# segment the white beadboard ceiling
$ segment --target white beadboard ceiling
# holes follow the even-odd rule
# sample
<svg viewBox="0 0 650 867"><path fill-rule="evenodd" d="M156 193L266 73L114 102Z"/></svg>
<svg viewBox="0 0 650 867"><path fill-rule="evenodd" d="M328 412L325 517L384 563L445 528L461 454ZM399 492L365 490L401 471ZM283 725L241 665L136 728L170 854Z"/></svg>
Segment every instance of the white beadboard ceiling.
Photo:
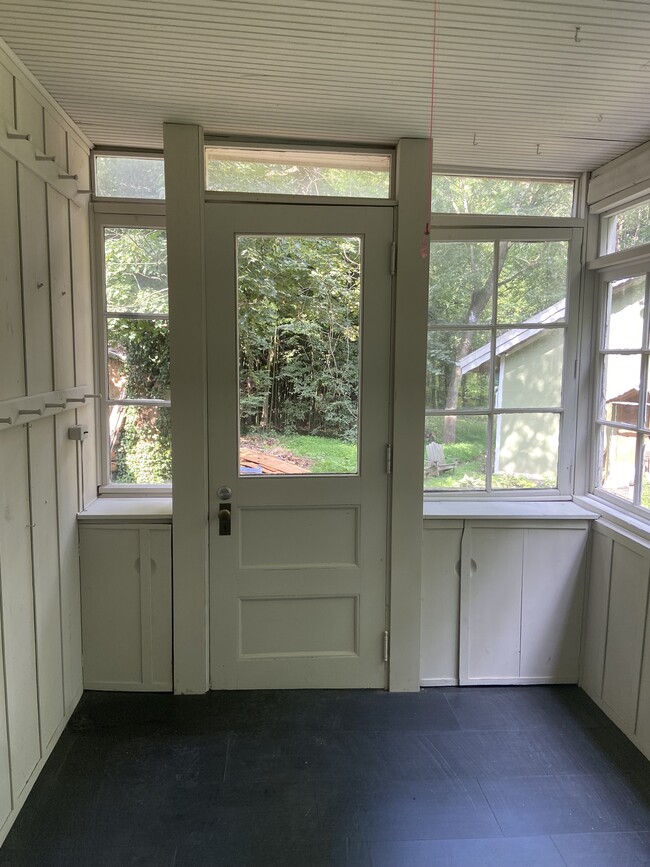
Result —
<svg viewBox="0 0 650 867"><path fill-rule="evenodd" d="M0 35L97 146L161 147L164 120L201 123L209 133L233 136L369 143L395 143L399 138L428 136L434 0L55 0L0 0ZM594 168L650 138L650 3L644 0L439 0L434 135L435 164L546 172L573 172Z"/></svg>

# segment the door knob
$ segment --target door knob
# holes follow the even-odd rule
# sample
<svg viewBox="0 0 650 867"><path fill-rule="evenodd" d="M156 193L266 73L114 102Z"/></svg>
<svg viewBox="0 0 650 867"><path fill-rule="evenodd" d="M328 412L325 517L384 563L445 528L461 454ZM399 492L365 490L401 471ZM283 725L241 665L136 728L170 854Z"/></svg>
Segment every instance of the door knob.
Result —
<svg viewBox="0 0 650 867"><path fill-rule="evenodd" d="M219 524L219 536L229 536L231 533L231 503L223 503L220 507L217 516Z"/></svg>

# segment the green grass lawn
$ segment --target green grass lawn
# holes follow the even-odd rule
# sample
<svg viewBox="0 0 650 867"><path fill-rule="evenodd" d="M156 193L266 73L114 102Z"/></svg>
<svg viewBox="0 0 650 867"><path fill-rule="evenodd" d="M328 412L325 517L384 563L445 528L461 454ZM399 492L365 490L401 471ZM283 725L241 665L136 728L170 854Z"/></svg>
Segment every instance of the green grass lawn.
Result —
<svg viewBox="0 0 650 867"><path fill-rule="evenodd" d="M311 463L308 472L317 474L330 473L357 473L357 448L356 444L341 441L331 438L311 435L285 434L273 433L262 435L258 435L253 432L246 432L245 436L262 451L267 451L268 447L281 449L300 458L308 459Z"/></svg>

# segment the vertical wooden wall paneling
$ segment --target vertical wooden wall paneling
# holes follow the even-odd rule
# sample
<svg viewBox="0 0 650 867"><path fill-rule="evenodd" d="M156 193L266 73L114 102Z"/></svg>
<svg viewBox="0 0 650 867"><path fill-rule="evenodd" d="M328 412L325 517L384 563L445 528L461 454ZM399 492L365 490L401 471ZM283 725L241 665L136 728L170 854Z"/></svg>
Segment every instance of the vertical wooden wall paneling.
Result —
<svg viewBox="0 0 650 867"><path fill-rule="evenodd" d="M3 205L0 209L0 400L22 396L25 392L25 365L22 290L20 251L20 234L18 209L17 167L13 160L0 152L0 188L3 192Z"/></svg>
<svg viewBox="0 0 650 867"><path fill-rule="evenodd" d="M142 682L151 686L153 680L152 659L153 655L152 630L152 560L151 555L150 532L148 528L140 528L140 558L139 568L140 590L141 636Z"/></svg>
<svg viewBox="0 0 650 867"><path fill-rule="evenodd" d="M47 227L47 203L45 183L24 167L18 166L21 237L21 254L23 281L23 316L25 340L27 392L36 394L53 390L53 359Z"/></svg>
<svg viewBox="0 0 650 867"><path fill-rule="evenodd" d="M618 722L633 732L636 719L641 669L643 638L645 628L648 593L649 562L641 554L615 541L612 562L608 625L602 698Z"/></svg>
<svg viewBox="0 0 650 867"><path fill-rule="evenodd" d="M81 692L80 603L76 516L81 501L81 468L77 458L78 445L67 438L67 429L77 416L72 409L53 418L36 419L23 426L0 431L0 709L0 843L4 837ZM93 381L87 203L73 204L25 166L0 153L0 188L3 194L0 225L0 400ZM0 53L0 119L30 136L35 149L53 156L59 168L69 167L68 150L73 150L77 174L88 188L88 153L82 136L67 126L68 120L9 59ZM94 441L88 443L85 462L90 469L94 460ZM75 310L74 285L79 286L79 310ZM88 501L95 475L88 471ZM77 356L80 347L87 347L80 362ZM92 417L93 407L82 409Z"/></svg>
<svg viewBox="0 0 650 867"><path fill-rule="evenodd" d="M27 434L25 427L21 426L3 432L0 437L0 476L3 480L0 490L0 549L2 560L2 616L6 678L6 696L8 707L8 729L14 802L20 797L41 756L39 725L32 573L31 538L28 479Z"/></svg>
<svg viewBox="0 0 650 867"><path fill-rule="evenodd" d="M62 652L59 541L56 488L56 458L54 420L51 416L28 426L33 576L36 647L41 745L44 754L64 715L63 665Z"/></svg>
<svg viewBox="0 0 650 867"><path fill-rule="evenodd" d="M591 537L587 592L584 622L584 635L581 668L580 684L591 697L600 699L602 694L607 636L607 626L609 614L611 568L613 552L613 540L594 530Z"/></svg>

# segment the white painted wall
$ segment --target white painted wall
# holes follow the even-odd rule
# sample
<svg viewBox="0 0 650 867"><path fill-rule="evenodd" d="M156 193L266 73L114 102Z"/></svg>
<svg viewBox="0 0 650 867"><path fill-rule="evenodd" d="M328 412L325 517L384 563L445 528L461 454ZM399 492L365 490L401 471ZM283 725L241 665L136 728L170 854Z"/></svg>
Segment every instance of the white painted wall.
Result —
<svg viewBox="0 0 650 867"><path fill-rule="evenodd" d="M76 512L96 495L93 402L10 427L0 423L0 842L4 839L41 768L81 696L82 685L81 628ZM93 360L87 196L76 195L76 188L89 189L88 142L0 41L0 402L93 383ZM67 439L67 428L78 421L88 425L92 434L82 445ZM31 135L31 142L10 137L14 130ZM68 173L79 174L79 183L58 178ZM52 155L55 161L36 160L36 153Z"/></svg>

